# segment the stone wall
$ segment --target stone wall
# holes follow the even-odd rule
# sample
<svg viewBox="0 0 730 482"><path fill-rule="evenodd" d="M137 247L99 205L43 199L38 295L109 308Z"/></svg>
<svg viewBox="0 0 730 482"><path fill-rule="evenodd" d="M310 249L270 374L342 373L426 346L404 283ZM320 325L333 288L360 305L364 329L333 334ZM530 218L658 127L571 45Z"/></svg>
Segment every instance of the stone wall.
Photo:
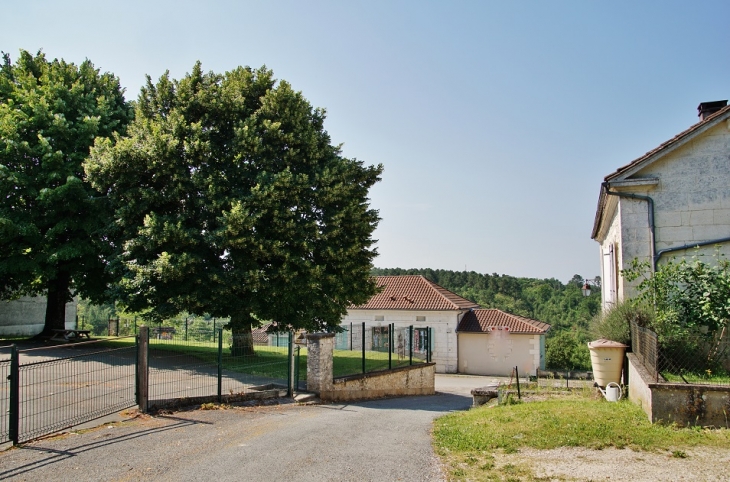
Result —
<svg viewBox="0 0 730 482"><path fill-rule="evenodd" d="M309 391L317 393L322 401L351 401L396 396L419 395L430 395L435 393L435 363L421 364L382 371L337 378L333 379L333 358L334 334L307 334L308 347L307 386Z"/></svg>
<svg viewBox="0 0 730 482"><path fill-rule="evenodd" d="M46 301L45 297L29 297L25 296L13 301L0 301L0 336L33 336L41 332L44 326L46 306ZM74 329L77 311L77 299L72 302L67 303L65 312L66 328Z"/></svg>
<svg viewBox="0 0 730 482"><path fill-rule="evenodd" d="M627 176L628 180L655 179L653 183L611 188L615 191L650 196L654 202L656 251L668 248L709 241L730 236L730 129L730 124L722 122L642 169ZM633 259L650 260L650 234L648 222L648 205L647 201L608 196L604 214L606 218L603 226L596 238L604 249L610 244L617 245L618 266L620 270L628 268ZM619 276L618 283L619 299L635 296L638 280L630 284ZM672 252L663 255L659 263L672 257L693 256L698 252L694 249ZM698 249L703 255L712 255L717 247L710 245ZM719 250L726 255L730 254L730 243L724 243ZM604 284L608 277L602 272Z"/></svg>
<svg viewBox="0 0 730 482"><path fill-rule="evenodd" d="M328 401L351 401L398 396L421 395L433 395L435 391L435 363L428 363L382 371L355 375L334 379L332 390L320 392L320 399Z"/></svg>
<svg viewBox="0 0 730 482"><path fill-rule="evenodd" d="M681 426L709 426L729 428L730 400L730 386L716 386L693 384L663 383L657 383L633 354L628 354L629 366L629 400L641 406L652 423L676 423Z"/></svg>

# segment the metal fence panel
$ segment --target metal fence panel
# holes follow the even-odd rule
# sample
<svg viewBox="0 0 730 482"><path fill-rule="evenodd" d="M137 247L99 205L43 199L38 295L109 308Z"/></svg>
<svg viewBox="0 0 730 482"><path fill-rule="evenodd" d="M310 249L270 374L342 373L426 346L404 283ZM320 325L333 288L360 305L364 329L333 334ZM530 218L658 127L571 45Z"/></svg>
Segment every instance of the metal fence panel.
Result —
<svg viewBox="0 0 730 482"><path fill-rule="evenodd" d="M88 343L20 351L21 359L19 369L19 442L25 441L135 406L135 363L136 347L132 345L115 348L102 348L93 343Z"/></svg>
<svg viewBox="0 0 730 482"><path fill-rule="evenodd" d="M149 397L150 401L203 396L218 396L218 361L220 355L221 365L221 395L246 393L259 386L274 384L278 386L286 387L289 367L288 362L288 334L286 344L278 337L270 337L254 344L253 353L235 353L232 349L235 344L243 341L241 336L235 336L228 331L218 329L212 333L207 330L192 330L182 333L178 330L166 332L156 331L150 328L150 366ZM219 344L218 336L223 336Z"/></svg>
<svg viewBox="0 0 730 482"><path fill-rule="evenodd" d="M9 426L9 407L10 385L9 377L11 361L3 356L0 360L0 443L4 443L10 441Z"/></svg>
<svg viewBox="0 0 730 482"><path fill-rule="evenodd" d="M361 324L342 325L343 331L336 334L333 367L335 377L385 370L429 361L433 343L431 330L427 327L400 326L396 328L393 324L369 326Z"/></svg>
<svg viewBox="0 0 730 482"><path fill-rule="evenodd" d="M632 351L657 382L683 383L730 386L730 346L728 342L726 329L716 333L685 333L674 338L669 337L661 338L653 331L631 323Z"/></svg>

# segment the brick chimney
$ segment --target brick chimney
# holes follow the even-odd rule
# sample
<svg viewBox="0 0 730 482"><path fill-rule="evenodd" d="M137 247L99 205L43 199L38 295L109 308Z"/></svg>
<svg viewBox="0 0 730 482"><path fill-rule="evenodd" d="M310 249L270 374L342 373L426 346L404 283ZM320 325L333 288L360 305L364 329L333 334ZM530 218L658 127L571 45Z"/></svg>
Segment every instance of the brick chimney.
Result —
<svg viewBox="0 0 730 482"><path fill-rule="evenodd" d="M703 121L709 116L727 106L727 100L722 100L720 101L706 102L700 103L697 108L700 121Z"/></svg>

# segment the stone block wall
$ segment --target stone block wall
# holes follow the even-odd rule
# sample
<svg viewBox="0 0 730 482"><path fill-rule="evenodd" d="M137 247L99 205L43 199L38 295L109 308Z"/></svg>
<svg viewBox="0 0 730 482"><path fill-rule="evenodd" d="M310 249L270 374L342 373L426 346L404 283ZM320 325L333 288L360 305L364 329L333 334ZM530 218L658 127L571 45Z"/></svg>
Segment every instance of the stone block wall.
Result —
<svg viewBox="0 0 730 482"><path fill-rule="evenodd" d="M348 401L387 397L390 396L427 395L435 393L435 363L430 363L338 378L333 379L333 352L335 335L327 333L307 334L308 347L307 384L308 390L318 394L323 401Z"/></svg>
<svg viewBox="0 0 730 482"><path fill-rule="evenodd" d="M675 423L681 426L709 426L730 428L730 386L668 383L657 383L633 354L629 354L629 400L641 406L652 423Z"/></svg>

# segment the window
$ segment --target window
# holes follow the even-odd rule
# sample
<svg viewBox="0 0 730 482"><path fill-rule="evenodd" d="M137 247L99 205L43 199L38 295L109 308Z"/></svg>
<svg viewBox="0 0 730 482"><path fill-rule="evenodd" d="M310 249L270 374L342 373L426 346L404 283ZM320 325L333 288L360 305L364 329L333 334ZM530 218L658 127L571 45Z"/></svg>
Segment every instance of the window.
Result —
<svg viewBox="0 0 730 482"><path fill-rule="evenodd" d="M384 316L375 316L374 319L375 322L383 322L384 320Z"/></svg>
<svg viewBox="0 0 730 482"><path fill-rule="evenodd" d="M424 316L416 316L416 322L424 322L426 321L426 317Z"/></svg>

